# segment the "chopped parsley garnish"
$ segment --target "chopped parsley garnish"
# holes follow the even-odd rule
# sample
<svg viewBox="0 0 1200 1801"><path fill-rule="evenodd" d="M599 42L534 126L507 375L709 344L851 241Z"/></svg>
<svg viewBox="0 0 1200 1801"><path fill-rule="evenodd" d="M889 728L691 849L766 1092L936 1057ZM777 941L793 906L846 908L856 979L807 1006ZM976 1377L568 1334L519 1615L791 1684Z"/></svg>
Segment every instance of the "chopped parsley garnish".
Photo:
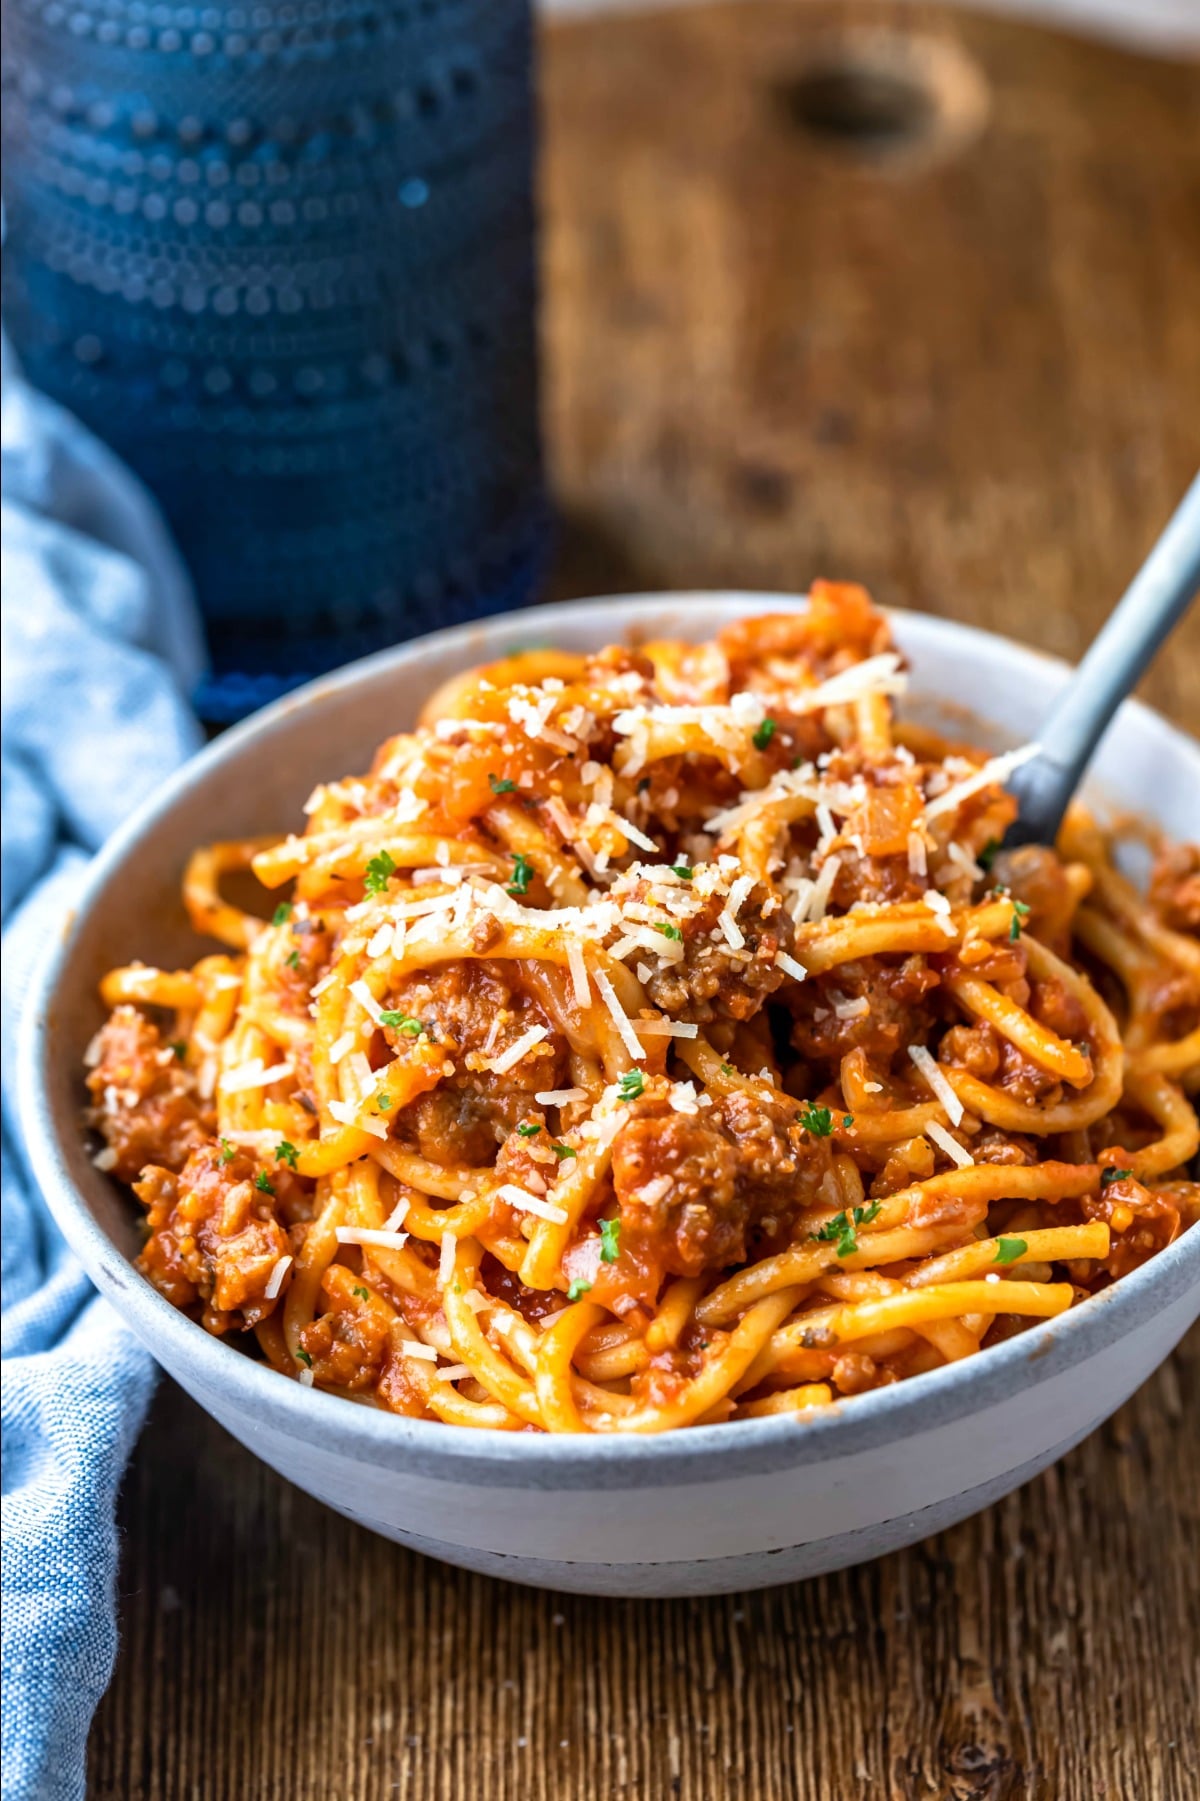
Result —
<svg viewBox="0 0 1200 1801"><path fill-rule="evenodd" d="M355 1297L365 1301L370 1299L369 1290L365 1287L354 1285L352 1288L352 1293Z"/></svg>
<svg viewBox="0 0 1200 1801"><path fill-rule="evenodd" d="M302 1349L295 1352L296 1360L300 1362L311 1370L313 1361L311 1356L306 1350Z"/></svg>
<svg viewBox="0 0 1200 1801"><path fill-rule="evenodd" d="M286 1140L282 1140L277 1146L275 1152L275 1159L285 1163L293 1170L297 1169L298 1153L297 1146Z"/></svg>
<svg viewBox="0 0 1200 1801"><path fill-rule="evenodd" d="M1014 901L1012 915L1008 935L1010 942L1016 942L1020 937L1023 920L1029 916L1031 909L1029 905L1020 901Z"/></svg>
<svg viewBox="0 0 1200 1801"><path fill-rule="evenodd" d="M867 1204L855 1206L850 1214L845 1211L839 1212L811 1236L815 1241L836 1244L839 1259L855 1254L858 1248L856 1232L858 1228L872 1223L880 1212L882 1203L877 1200Z"/></svg>
<svg viewBox="0 0 1200 1801"><path fill-rule="evenodd" d="M542 1129L540 1124L532 1123L520 1123L517 1128L517 1131L520 1136L527 1138L531 1138L537 1135Z"/></svg>
<svg viewBox="0 0 1200 1801"><path fill-rule="evenodd" d="M854 1115L847 1114L842 1117L842 1128L848 1131L854 1126Z"/></svg>
<svg viewBox="0 0 1200 1801"><path fill-rule="evenodd" d="M678 942L683 942L683 932L678 926L668 923L655 923L654 929L666 938Z"/></svg>
<svg viewBox="0 0 1200 1801"><path fill-rule="evenodd" d="M816 1137L829 1137L833 1130L833 1116L830 1108L806 1102L795 1117L802 1127Z"/></svg>
<svg viewBox="0 0 1200 1801"><path fill-rule="evenodd" d="M379 1017L381 1024L410 1036L419 1035L426 1029L420 1020L406 1014L401 1009L382 1010Z"/></svg>
<svg viewBox="0 0 1200 1801"><path fill-rule="evenodd" d="M571 1281L567 1290L567 1299L571 1302L577 1301L585 1294L591 1290L592 1284L581 1278L576 1278Z"/></svg>
<svg viewBox="0 0 1200 1801"><path fill-rule="evenodd" d="M644 1076L640 1070L631 1070L621 1076L618 1083L618 1095L621 1100L632 1100L641 1097L644 1091Z"/></svg>
<svg viewBox="0 0 1200 1801"><path fill-rule="evenodd" d="M257 1190L267 1194L274 1195L275 1191L272 1183L265 1171L260 1171L255 1175L254 1185Z"/></svg>
<svg viewBox="0 0 1200 1801"><path fill-rule="evenodd" d="M690 882L693 878L695 867L682 863L671 865L672 871L679 879L685 882Z"/></svg>
<svg viewBox="0 0 1200 1801"><path fill-rule="evenodd" d="M285 901L278 904L272 916L272 925L278 927L286 923L292 915L292 904Z"/></svg>
<svg viewBox="0 0 1200 1801"><path fill-rule="evenodd" d="M995 838L990 838L985 844L975 860L984 872L990 872L1001 846L1000 841Z"/></svg>
<svg viewBox="0 0 1200 1801"><path fill-rule="evenodd" d="M1106 1167L1101 1170L1100 1177L1100 1184L1102 1189L1117 1181L1131 1178L1133 1174L1132 1168L1116 1168Z"/></svg>
<svg viewBox="0 0 1200 1801"><path fill-rule="evenodd" d="M753 733L752 741L755 748L760 751L766 750L777 729L777 722L772 718L766 717Z"/></svg>
<svg viewBox="0 0 1200 1801"><path fill-rule="evenodd" d="M389 879L395 872L397 866L388 852L383 850L369 860L366 866L364 885L367 894L378 894L385 891Z"/></svg>
<svg viewBox="0 0 1200 1801"><path fill-rule="evenodd" d="M187 1044L185 1040L177 1040L170 1043L170 1048L177 1060L182 1061L186 1058L187 1048Z"/></svg>
<svg viewBox="0 0 1200 1801"><path fill-rule="evenodd" d="M997 1252L992 1262L1003 1265L1013 1263L1026 1253L1028 1247L1027 1240L1017 1237L1000 1237L997 1242Z"/></svg>
<svg viewBox="0 0 1200 1801"><path fill-rule="evenodd" d="M574 1148L564 1143L553 1142L551 1148L556 1156L560 1161L576 1158L577 1154Z"/></svg>
<svg viewBox="0 0 1200 1801"><path fill-rule="evenodd" d="M300 961L298 949L293 949L286 958L285 962L287 966L294 970L298 970Z"/></svg>
<svg viewBox="0 0 1200 1801"><path fill-rule="evenodd" d="M220 1161L222 1165L228 1165L234 1158L236 1153L235 1148L225 1137L221 1137L219 1141L220 1149Z"/></svg>
<svg viewBox="0 0 1200 1801"><path fill-rule="evenodd" d="M513 780L505 778L499 778L493 773L489 772L488 780L491 791L494 795L501 795L514 792L516 784Z"/></svg>
<svg viewBox="0 0 1200 1801"><path fill-rule="evenodd" d="M721 1072L727 1076L733 1076L735 1073L733 1066L726 1062L722 1062L720 1066Z"/></svg>
<svg viewBox="0 0 1200 1801"><path fill-rule="evenodd" d="M619 1253L620 1219L600 1219L599 1226L601 1243L600 1258L603 1263L611 1264L617 1261Z"/></svg>
<svg viewBox="0 0 1200 1801"><path fill-rule="evenodd" d="M535 873L533 864L522 852L512 853L513 868L511 880L506 890L509 895L515 897L524 896L528 891L530 881Z"/></svg>
<svg viewBox="0 0 1200 1801"><path fill-rule="evenodd" d="M376 1095L374 1102L377 1111L382 1112L386 1112L390 1110L393 1104L391 1095L385 1091L380 1090Z"/></svg>

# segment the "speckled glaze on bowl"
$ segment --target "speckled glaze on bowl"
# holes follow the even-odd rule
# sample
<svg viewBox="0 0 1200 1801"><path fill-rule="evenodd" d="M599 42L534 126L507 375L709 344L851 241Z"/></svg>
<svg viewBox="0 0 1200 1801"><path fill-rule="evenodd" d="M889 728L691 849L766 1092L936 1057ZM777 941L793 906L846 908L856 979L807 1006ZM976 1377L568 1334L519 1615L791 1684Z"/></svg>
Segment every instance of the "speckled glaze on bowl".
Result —
<svg viewBox="0 0 1200 1801"><path fill-rule="evenodd" d="M179 873L197 842L291 828L316 781L366 767L378 741L411 723L422 700L449 674L526 641L582 648L664 632L702 639L733 617L801 603L780 595L648 595L574 603L451 630L358 663L277 703L209 747L140 811L97 858L73 917L31 993L19 1074L24 1125L37 1173L60 1226L93 1280L166 1370L232 1434L299 1487L375 1531L457 1564L534 1584L620 1596L718 1592L782 1582L859 1562L924 1537L984 1507L1045 1468L1113 1412L1162 1361L1200 1311L1200 1230L1193 1231L1110 1290L972 1360L849 1400L800 1421L776 1417L652 1437L559 1438L474 1431L390 1415L303 1388L207 1334L160 1298L129 1265L138 1243L130 1201L91 1164L80 1127L82 1051L102 1018L96 988L104 969L123 961L193 962L198 948L179 904ZM1067 672L1064 665L999 638L920 614L895 613L895 635L914 663L912 712L962 731L965 710L996 723L996 745L1030 738ZM1094 767L1100 793L1184 836L1200 832L1200 748L1141 706L1125 704Z"/></svg>

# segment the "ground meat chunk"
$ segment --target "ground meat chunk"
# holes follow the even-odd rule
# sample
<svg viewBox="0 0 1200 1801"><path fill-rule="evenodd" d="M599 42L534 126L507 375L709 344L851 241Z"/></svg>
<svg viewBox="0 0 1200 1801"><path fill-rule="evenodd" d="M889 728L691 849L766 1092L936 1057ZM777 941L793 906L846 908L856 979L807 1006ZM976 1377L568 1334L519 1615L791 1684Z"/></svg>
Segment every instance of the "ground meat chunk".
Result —
<svg viewBox="0 0 1200 1801"><path fill-rule="evenodd" d="M851 1351L839 1356L833 1366L831 1373L834 1384L842 1394L852 1395L866 1392L879 1384L881 1372L874 1359L866 1353Z"/></svg>
<svg viewBox="0 0 1200 1801"><path fill-rule="evenodd" d="M707 1267L718 1267L739 1260L744 1253L745 1214L736 1197L737 1159L734 1148L713 1122L667 1112L656 1117L636 1119L624 1128L614 1144L613 1175L624 1229L631 1237L653 1237L664 1243L663 1267L678 1274L695 1275Z"/></svg>
<svg viewBox="0 0 1200 1801"><path fill-rule="evenodd" d="M1167 843L1162 846L1155 861L1149 889L1149 899L1165 925L1177 931L1200 934L1200 845Z"/></svg>
<svg viewBox="0 0 1200 1801"><path fill-rule="evenodd" d="M264 1293L279 1259L292 1249L279 1217L280 1193L299 1183L287 1170L274 1170L269 1177L274 1194L255 1185L259 1167L247 1153L208 1145L191 1153L181 1172L150 1166L134 1190L146 1206L149 1236L137 1261L138 1267L173 1304L184 1308L203 1303L202 1324L215 1333L252 1326L271 1312L277 1301Z"/></svg>
<svg viewBox="0 0 1200 1801"><path fill-rule="evenodd" d="M1085 1042L1090 1028L1088 1015L1080 1003L1059 978L1051 977L1045 980L1035 980L1031 985L1031 1008L1033 1015L1061 1038L1076 1043Z"/></svg>
<svg viewBox="0 0 1200 1801"><path fill-rule="evenodd" d="M500 960L462 961L408 976L384 1001L384 1006L421 1021L446 1048L456 1066L456 1074L406 1107L397 1120L400 1132L414 1141L420 1154L436 1162L480 1166L495 1159L497 1147L531 1111L535 1091L567 1086L566 1048L535 998L514 984L513 966ZM535 1026L545 1026L550 1034L501 1075L485 1065Z"/></svg>
<svg viewBox="0 0 1200 1801"><path fill-rule="evenodd" d="M929 885L928 878L914 876L906 855L860 855L856 849L839 842L837 848L839 867L830 898L833 910L845 912L856 902L895 904L919 900Z"/></svg>
<svg viewBox="0 0 1200 1801"><path fill-rule="evenodd" d="M792 1013L791 1043L811 1061L836 1060L855 1049L862 1049L876 1066L885 1066L910 1043L925 1041L932 1027L933 1015L925 1000L941 979L920 953L891 964L877 957L850 961L821 976L790 988L787 1001ZM835 1011L839 1002L867 1001L869 1010L846 1018Z"/></svg>
<svg viewBox="0 0 1200 1801"><path fill-rule="evenodd" d="M197 1095L194 1078L163 1038L156 1024L134 1006L122 1005L115 1009L94 1042L98 1058L86 1081L95 1103L89 1121L101 1133L116 1159L111 1171L120 1181L133 1182L150 1163L178 1172L192 1152L213 1135L216 1120L210 1104Z"/></svg>
<svg viewBox="0 0 1200 1801"><path fill-rule="evenodd" d="M1005 1133L994 1129L985 1129L969 1141L971 1154L977 1164L1013 1166L1030 1166L1037 1163L1041 1154L1036 1140L1024 1134Z"/></svg>
<svg viewBox="0 0 1200 1801"><path fill-rule="evenodd" d="M990 1080L998 1071L1000 1060L999 1036L987 1022L979 1022L973 1025L954 1025L947 1030L938 1047L938 1059L941 1063L960 1067L982 1080Z"/></svg>
<svg viewBox="0 0 1200 1801"><path fill-rule="evenodd" d="M1044 846L1028 845L997 854L991 873L991 881L1030 909L1024 922L1033 936L1060 950L1065 948L1076 903L1074 891L1067 877L1063 863L1054 851Z"/></svg>
<svg viewBox="0 0 1200 1801"><path fill-rule="evenodd" d="M732 687L769 688L772 665L778 660L803 660L818 677L892 647L888 619L874 607L866 590L856 584L816 580L809 587L809 606L804 612L776 614L734 621L720 632L716 641L729 662Z"/></svg>
<svg viewBox="0 0 1200 1801"><path fill-rule="evenodd" d="M738 911L737 924L746 944L738 950L731 947L717 924L726 899L714 894L692 918L681 921L683 957L680 961L653 974L644 986L652 1003L676 1019L707 1023L720 1019L744 1022L753 1017L786 978L773 962L778 951L789 951L793 937L792 920L765 885L757 884Z"/></svg>
<svg viewBox="0 0 1200 1801"><path fill-rule="evenodd" d="M1129 1171L1101 1186L1097 1194L1084 1197L1080 1209L1084 1219L1105 1221L1112 1227L1113 1235L1106 1267L1114 1279L1123 1276L1171 1243L1178 1234L1181 1223L1181 1192L1192 1188L1200 1195L1200 1186L1183 1183L1165 1191L1141 1184Z"/></svg>
<svg viewBox="0 0 1200 1801"><path fill-rule="evenodd" d="M1029 1105L1040 1103L1055 1105L1062 1098L1063 1088L1061 1081L1054 1073L1046 1070L1029 1058L1015 1045L1001 1037L998 1085L1016 1100Z"/></svg>
<svg viewBox="0 0 1200 1801"><path fill-rule="evenodd" d="M613 1143L613 1183L622 1221L622 1248L648 1247L662 1271L683 1275L720 1270L783 1242L795 1210L813 1201L830 1168L830 1145L805 1133L788 1110L739 1091L712 1108L695 1114L675 1112L665 1096L648 1095L634 1105L632 1118Z"/></svg>
<svg viewBox="0 0 1200 1801"><path fill-rule="evenodd" d="M322 1386L331 1386L352 1392L375 1387L389 1344L387 1321L366 1310L353 1312L330 1311L311 1322L300 1333L302 1346L310 1357L314 1381Z"/></svg>

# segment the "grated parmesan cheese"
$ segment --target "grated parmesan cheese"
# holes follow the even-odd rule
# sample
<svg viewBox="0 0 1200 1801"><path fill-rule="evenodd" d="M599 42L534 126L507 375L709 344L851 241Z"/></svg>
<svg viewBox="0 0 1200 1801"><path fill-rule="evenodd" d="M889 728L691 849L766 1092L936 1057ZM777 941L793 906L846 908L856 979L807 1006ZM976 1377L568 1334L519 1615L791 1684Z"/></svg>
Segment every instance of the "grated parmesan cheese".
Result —
<svg viewBox="0 0 1200 1801"><path fill-rule="evenodd" d="M562 1106L573 1102L586 1100L588 1096L588 1091L582 1088L576 1087L568 1089L540 1091L536 1093L534 1098L539 1104Z"/></svg>
<svg viewBox="0 0 1200 1801"><path fill-rule="evenodd" d="M221 1089L227 1094L247 1091L268 1086L293 1074L293 1065L289 1059L265 1069L261 1058L255 1058L234 1069L225 1072L221 1079Z"/></svg>
<svg viewBox="0 0 1200 1801"><path fill-rule="evenodd" d="M394 929L391 921L386 921L376 931L368 942L366 949L367 956L374 959L384 954L392 946Z"/></svg>
<svg viewBox="0 0 1200 1801"><path fill-rule="evenodd" d="M780 969L794 980L801 981L806 980L808 972L800 962L784 951L777 951L773 960L774 966Z"/></svg>
<svg viewBox="0 0 1200 1801"><path fill-rule="evenodd" d="M736 921L737 914L754 886L755 878L749 875L741 875L732 883L726 902L718 917L717 923L731 949L740 950L745 947L745 937Z"/></svg>
<svg viewBox="0 0 1200 1801"><path fill-rule="evenodd" d="M568 942L567 951L568 968L571 979L574 998L580 1009L590 1006L591 997L587 966L582 947L574 940Z"/></svg>
<svg viewBox="0 0 1200 1801"><path fill-rule="evenodd" d="M974 1161L969 1152L956 1141L946 1129L937 1122L930 1122L925 1129L925 1135L930 1139L960 1168L974 1167Z"/></svg>
<svg viewBox="0 0 1200 1801"><path fill-rule="evenodd" d="M383 1229L345 1226L335 1228L335 1236L338 1243L352 1245L399 1250L406 1244L409 1234L402 1232Z"/></svg>
<svg viewBox="0 0 1200 1801"><path fill-rule="evenodd" d="M917 1045L909 1045L908 1052L910 1059L925 1079L936 1098L941 1102L951 1123L956 1126L960 1124L964 1113L963 1105L943 1072L926 1047Z"/></svg>
<svg viewBox="0 0 1200 1801"><path fill-rule="evenodd" d="M382 1010L366 982L360 979L349 984L349 992L376 1026L382 1027Z"/></svg>
<svg viewBox="0 0 1200 1801"><path fill-rule="evenodd" d="M957 937L957 930L951 917L951 904L948 897L935 888L925 890L922 898L924 902L936 916L939 927L948 938Z"/></svg>
<svg viewBox="0 0 1200 1801"><path fill-rule="evenodd" d="M536 1026L531 1028L497 1056L488 1059L486 1067L493 1073L504 1074L522 1060L529 1050L549 1036L548 1028L544 1026Z"/></svg>
<svg viewBox="0 0 1200 1801"><path fill-rule="evenodd" d="M843 860L836 853L826 859L815 881L808 905L808 918L815 923L825 917L829 899Z"/></svg>
<svg viewBox="0 0 1200 1801"><path fill-rule="evenodd" d="M500 1186L497 1191L498 1197L505 1200L517 1211L532 1213L553 1223L565 1224L569 1217L567 1211L515 1184L509 1183Z"/></svg>
<svg viewBox="0 0 1200 1801"><path fill-rule="evenodd" d="M901 658L896 652L885 652L854 664L810 689L789 695L786 709L793 714L802 714L837 705L844 705L870 695L901 695L907 690L907 679L901 667Z"/></svg>
<svg viewBox="0 0 1200 1801"><path fill-rule="evenodd" d="M925 807L924 816L926 823L946 812L956 812L965 801L984 788L991 786L1002 786L1012 772L1039 754L1041 746L1036 741L1015 750L989 759L970 776L939 793Z"/></svg>
<svg viewBox="0 0 1200 1801"><path fill-rule="evenodd" d="M603 972L598 970L594 975L595 982L607 1010L612 1018L626 1050L635 1061L643 1061L644 1050L619 1000L610 980Z"/></svg>
<svg viewBox="0 0 1200 1801"><path fill-rule="evenodd" d="M609 818L619 831L632 843L655 854L660 854L658 844L623 816L615 812L609 812Z"/></svg>
<svg viewBox="0 0 1200 1801"><path fill-rule="evenodd" d="M268 1281L263 1292L265 1299L273 1299L278 1296L285 1276L293 1261L291 1254L285 1254L280 1257L272 1268Z"/></svg>

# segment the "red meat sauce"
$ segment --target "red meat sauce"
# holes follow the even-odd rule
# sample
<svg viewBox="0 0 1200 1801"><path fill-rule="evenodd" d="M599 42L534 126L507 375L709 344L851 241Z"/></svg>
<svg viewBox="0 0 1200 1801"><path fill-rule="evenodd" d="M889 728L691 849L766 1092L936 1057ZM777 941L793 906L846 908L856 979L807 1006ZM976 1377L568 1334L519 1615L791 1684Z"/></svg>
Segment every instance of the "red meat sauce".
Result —
<svg viewBox="0 0 1200 1801"><path fill-rule="evenodd" d="M1168 844L1159 851L1152 871L1148 899L1164 925L1178 932L1200 935L1200 844Z"/></svg>
<svg viewBox="0 0 1200 1801"><path fill-rule="evenodd" d="M277 1305L264 1292L281 1257L299 1251L311 1213L313 1188L284 1167L268 1172L273 1194L254 1184L260 1168L247 1153L215 1145L215 1114L150 1017L133 1007L120 1007L100 1034L98 1063L89 1077L97 1124L117 1157L114 1174L137 1185L150 1231L139 1265L170 1300L196 1312L213 1331L253 1326ZM787 1246L805 1210L839 1205L831 1170L835 1142L804 1129L793 1106L737 1090L692 1113L671 1107L668 1083L652 1076L613 1145L612 1170L580 1232L595 1237L598 1215L620 1220L619 1255L594 1271L594 1292L619 1310L653 1305L667 1277L719 1273ZM907 1080L907 1045L934 1041L940 1057L1029 1100L1045 1099L1055 1085L985 1024L952 1023L941 987L954 958L917 955L855 961L790 989L787 1009L774 1000L780 983L773 956L791 942L790 919L759 889L739 915L748 941L742 958L728 957L707 935L713 923L705 913L685 935L684 962L659 978L654 1001L675 1017L704 1020L718 1046L753 1047L769 1067L779 1044L805 1060L788 1078L803 1094L821 1090L849 1052L864 1053L873 1068ZM483 958L409 975L386 1000L452 1054L457 1072L399 1113L392 1129L410 1148L439 1164L495 1168L502 1178L545 1193L548 1120L536 1092L571 1085L568 1047L513 962ZM305 1342L319 1379L347 1389L377 1379L387 1333L378 1317L334 1309L308 1328ZM1064 1037L1081 1038L1087 1020L1061 983L1029 983L1021 944L996 946L971 970L1022 1001ZM488 1258L483 1281L533 1319L562 1303L559 1294L536 1294ZM1033 1144L985 1131L972 1146L978 1162L1035 1161ZM549 1035L510 1070L499 1075L485 1065L536 1024ZM1137 1199L1138 1231L1162 1242L1164 1212L1143 1189ZM695 1351L686 1344L664 1357L663 1381L691 1367ZM297 937L303 964L329 956L315 931ZM403 1050L404 1036L393 1027L377 1039L375 1062ZM1057 892L1035 882L1045 871L1032 864L1021 880L1049 908ZM878 1173L872 1194L903 1185L909 1174L889 1166ZM837 1002L863 997L871 1003L866 1015L843 1018ZM295 972L296 1004L300 1005L307 973Z"/></svg>

